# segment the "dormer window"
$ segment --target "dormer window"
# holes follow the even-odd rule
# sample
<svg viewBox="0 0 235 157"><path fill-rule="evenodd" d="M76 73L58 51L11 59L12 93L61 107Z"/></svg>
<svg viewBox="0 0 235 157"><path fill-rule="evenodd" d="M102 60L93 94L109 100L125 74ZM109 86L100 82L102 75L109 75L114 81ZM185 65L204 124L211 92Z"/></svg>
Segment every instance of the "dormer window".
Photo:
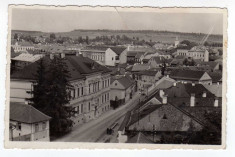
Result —
<svg viewBox="0 0 235 157"><path fill-rule="evenodd" d="M167 118L166 114L164 114L162 119L167 119Z"/></svg>

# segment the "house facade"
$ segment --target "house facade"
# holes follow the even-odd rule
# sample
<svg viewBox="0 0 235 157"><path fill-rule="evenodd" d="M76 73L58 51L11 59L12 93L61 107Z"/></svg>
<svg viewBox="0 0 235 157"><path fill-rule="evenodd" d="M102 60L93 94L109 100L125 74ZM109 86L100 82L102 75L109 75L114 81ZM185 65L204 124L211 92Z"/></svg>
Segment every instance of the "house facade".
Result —
<svg viewBox="0 0 235 157"><path fill-rule="evenodd" d="M122 101L126 102L132 98L135 92L135 84L134 80L133 80L128 76L119 76L121 77L116 77L112 78L112 82L110 87L110 91L111 95L110 100L114 101L119 100L124 100Z"/></svg>
<svg viewBox="0 0 235 157"><path fill-rule="evenodd" d="M198 59L202 61L207 62L209 61L209 53L205 48L201 47L198 47L197 46L193 47L191 50L179 49L178 49L176 54L179 56L181 56L190 57L194 59Z"/></svg>
<svg viewBox="0 0 235 157"><path fill-rule="evenodd" d="M17 52L18 52L30 50L34 50L34 47L31 43L27 42L19 42L21 43L15 42L15 44L11 45L11 46L17 54Z"/></svg>
<svg viewBox="0 0 235 157"><path fill-rule="evenodd" d="M102 65L111 66L115 66L117 61L116 62L116 57L118 56L112 49L105 47L86 47L88 48L81 49L81 52L84 57L87 57L97 62Z"/></svg>
<svg viewBox="0 0 235 157"><path fill-rule="evenodd" d="M71 75L69 79L70 83L73 87L70 92L71 96L70 104L74 109L76 117L72 118L75 124L75 125L83 123L98 117L103 113L110 109L110 74L110 70L103 66L86 57L78 56L64 56L65 62ZM27 66L19 71L16 72L11 75L11 79L10 100L14 102L25 102L27 97L29 98L33 96L27 92L33 90L34 82L34 74L37 69L37 63L33 63L29 66ZM52 58L46 57L43 58L47 67Z"/></svg>
<svg viewBox="0 0 235 157"><path fill-rule="evenodd" d="M12 141L50 141L49 127L49 123L50 117L44 114L30 105L23 104L19 103L12 103L11 101L10 106L10 122L9 139Z"/></svg>

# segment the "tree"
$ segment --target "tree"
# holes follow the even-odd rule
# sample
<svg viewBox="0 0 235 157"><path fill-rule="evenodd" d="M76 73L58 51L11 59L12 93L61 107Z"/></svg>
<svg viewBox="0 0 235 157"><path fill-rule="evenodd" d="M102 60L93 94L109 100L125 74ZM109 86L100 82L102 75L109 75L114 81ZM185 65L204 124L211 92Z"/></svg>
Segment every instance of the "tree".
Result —
<svg viewBox="0 0 235 157"><path fill-rule="evenodd" d="M50 34L50 39L54 40L55 38L56 40L56 37L54 33Z"/></svg>
<svg viewBox="0 0 235 157"><path fill-rule="evenodd" d="M70 72L69 74L68 68L63 58L60 58L55 56L55 57L50 63L49 67L49 71L47 81L47 87L45 92L47 93L47 103L46 108L47 112L46 114L52 117L51 121L50 126L51 133L55 135L56 136L60 135L70 130L73 125L73 120L72 122L71 118L74 114L72 106L68 106L71 97L70 93L71 89L71 86L68 80L69 76L70 78Z"/></svg>
<svg viewBox="0 0 235 157"><path fill-rule="evenodd" d="M46 71L43 59L41 59L36 63L38 63L38 67L35 76L36 80L37 81L33 82L33 91L27 92L33 95L33 97L28 99L29 103L39 110L44 113L46 112L45 109L45 108L47 101L47 96L45 92L46 86L47 88L46 75Z"/></svg>
<svg viewBox="0 0 235 157"><path fill-rule="evenodd" d="M68 80L70 74L67 66L63 59L55 56L53 60L51 60L48 66L48 70L46 72L45 65L42 58L40 61L37 72L35 76L36 77L36 81L33 92L32 90L33 97L29 99L34 107L41 111L52 118L50 122L50 132L52 136L58 136L70 130L73 125L71 118L74 114L73 108L68 105L70 100L71 96L70 97L71 86Z"/></svg>
<svg viewBox="0 0 235 157"><path fill-rule="evenodd" d="M16 32L14 35L14 39L18 40L18 34Z"/></svg>

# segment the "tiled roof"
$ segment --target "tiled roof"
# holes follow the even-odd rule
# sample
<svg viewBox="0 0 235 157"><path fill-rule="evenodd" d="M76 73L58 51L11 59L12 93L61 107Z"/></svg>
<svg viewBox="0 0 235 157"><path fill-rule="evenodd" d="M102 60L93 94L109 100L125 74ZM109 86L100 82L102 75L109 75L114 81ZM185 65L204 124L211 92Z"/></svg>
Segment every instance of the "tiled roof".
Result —
<svg viewBox="0 0 235 157"><path fill-rule="evenodd" d="M170 77L171 77L175 79L185 79L194 80L198 81L203 75L205 73L204 71L184 70L179 69L177 70L173 70L170 75Z"/></svg>
<svg viewBox="0 0 235 157"><path fill-rule="evenodd" d="M94 73L99 72L106 73L111 72L109 69L104 66L100 65L94 61L86 57L78 56L66 56L64 60L64 61L68 67L69 73L70 71L71 76L69 79L70 81L78 79L82 79L84 78L83 74L85 75ZM25 80L23 79L30 80L35 80L35 74L37 70L38 66L38 62L36 62L29 65L18 71L16 71L11 75L11 79L20 79ZM50 56L47 56L43 58L43 60L46 68L47 68L51 61L49 57Z"/></svg>
<svg viewBox="0 0 235 157"><path fill-rule="evenodd" d="M160 63L160 64L165 62L165 58L161 56L154 56L150 58L153 59L156 63Z"/></svg>
<svg viewBox="0 0 235 157"><path fill-rule="evenodd" d="M203 86L217 97L222 97L222 85L221 84L219 85L215 84L211 85L203 84Z"/></svg>
<svg viewBox="0 0 235 157"><path fill-rule="evenodd" d="M222 77L222 73L220 72L208 72L209 76L212 78L212 82L217 83L217 82L221 82Z"/></svg>
<svg viewBox="0 0 235 157"><path fill-rule="evenodd" d="M26 53L23 53L11 59L14 60L28 62L34 62L42 58L44 56L39 54L34 55Z"/></svg>
<svg viewBox="0 0 235 157"><path fill-rule="evenodd" d="M128 76L125 76L115 79L119 82L121 82L119 83L123 85L125 89L129 88L130 86L134 84L134 80L133 80Z"/></svg>
<svg viewBox="0 0 235 157"><path fill-rule="evenodd" d="M34 106L28 105L17 103L12 103L11 101L10 106L10 120L16 121L24 123L26 123L30 124L44 121L48 121L51 117L48 116L33 107Z"/></svg>
<svg viewBox="0 0 235 157"><path fill-rule="evenodd" d="M192 95L190 94L195 94L195 97L198 98L202 98L203 91L204 92L206 92L206 97L214 98L214 95L209 91L201 84L195 84L193 87L192 84L187 83L189 84L176 83L176 86L173 86L169 88L164 90L164 91L167 95L167 97L180 98L180 97L182 98L189 97Z"/></svg>
<svg viewBox="0 0 235 157"><path fill-rule="evenodd" d="M128 51L127 53L127 57L135 57L136 56L138 52L136 51Z"/></svg>
<svg viewBox="0 0 235 157"><path fill-rule="evenodd" d="M123 51L127 49L126 47L110 47L110 49L114 51L117 55L120 55Z"/></svg>
<svg viewBox="0 0 235 157"><path fill-rule="evenodd" d="M150 66L146 64L136 64L135 66L134 64L131 70L132 71L141 71L146 70L150 68Z"/></svg>

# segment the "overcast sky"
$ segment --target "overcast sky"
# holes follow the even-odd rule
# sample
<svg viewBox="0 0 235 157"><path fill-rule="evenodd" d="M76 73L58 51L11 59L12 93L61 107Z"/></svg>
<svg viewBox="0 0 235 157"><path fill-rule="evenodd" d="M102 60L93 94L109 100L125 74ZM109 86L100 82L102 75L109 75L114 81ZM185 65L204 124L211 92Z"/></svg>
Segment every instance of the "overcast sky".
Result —
<svg viewBox="0 0 235 157"><path fill-rule="evenodd" d="M212 27L214 28L212 34L223 34L223 14L201 13L167 13L145 12L134 12L100 11L67 10L31 9L24 9L14 8L12 11L12 29L17 30L27 30L49 32L62 32L71 31L75 29L101 29L124 30L162 30L182 32L195 32L208 33Z"/></svg>

